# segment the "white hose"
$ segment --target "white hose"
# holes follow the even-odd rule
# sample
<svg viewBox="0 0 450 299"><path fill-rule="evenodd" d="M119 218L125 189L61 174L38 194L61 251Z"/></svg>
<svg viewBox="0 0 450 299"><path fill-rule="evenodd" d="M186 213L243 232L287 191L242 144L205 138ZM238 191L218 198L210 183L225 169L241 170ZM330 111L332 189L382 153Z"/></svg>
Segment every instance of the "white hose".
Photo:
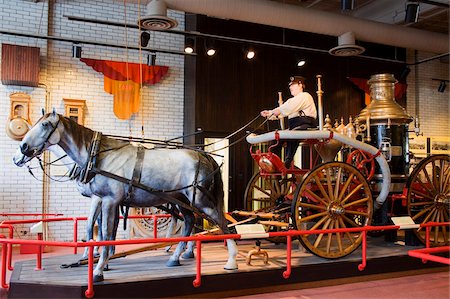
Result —
<svg viewBox="0 0 450 299"><path fill-rule="evenodd" d="M348 137L339 133L328 131L305 131L283 130L278 132L280 139L292 139L296 140L305 139L335 139L343 143L376 156L379 150L373 146ZM389 189L391 181L391 176L389 166L383 155L377 155L376 160L380 167L382 174L383 181L381 187L381 191L374 203L374 209L378 210L382 205L386 199L389 193ZM260 135L250 134L246 139L250 144L254 144L276 140L275 136L275 132L271 132Z"/></svg>

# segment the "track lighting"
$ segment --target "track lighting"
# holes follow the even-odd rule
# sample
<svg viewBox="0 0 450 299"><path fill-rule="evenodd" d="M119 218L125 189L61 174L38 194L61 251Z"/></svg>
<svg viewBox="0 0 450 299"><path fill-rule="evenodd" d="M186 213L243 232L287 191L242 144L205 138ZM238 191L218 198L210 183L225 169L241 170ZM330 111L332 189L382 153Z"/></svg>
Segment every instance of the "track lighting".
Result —
<svg viewBox="0 0 450 299"><path fill-rule="evenodd" d="M441 81L438 87L438 92L444 93L443 92L445 91L447 85L445 81Z"/></svg>
<svg viewBox="0 0 450 299"><path fill-rule="evenodd" d="M80 59L81 57L82 52L82 48L81 46L77 44L73 44L72 49L72 56L73 58L77 58Z"/></svg>
<svg viewBox="0 0 450 299"><path fill-rule="evenodd" d="M143 31L140 36L140 46L143 47L147 47L148 44L150 39L150 33L146 31Z"/></svg>
<svg viewBox="0 0 450 299"><path fill-rule="evenodd" d="M149 53L147 57L147 65L150 66L155 66L156 64L156 53L152 52L153 53Z"/></svg>
<svg viewBox="0 0 450 299"><path fill-rule="evenodd" d="M185 50L184 48L185 53L189 53L190 54L194 52L194 48L195 42L193 38L188 37L187 39L186 37L185 46Z"/></svg>
<svg viewBox="0 0 450 299"><path fill-rule="evenodd" d="M341 0L341 10L353 10L354 8L354 0Z"/></svg>
<svg viewBox="0 0 450 299"><path fill-rule="evenodd" d="M297 63L297 66L300 67L304 66L306 64L306 60L304 59L299 59Z"/></svg>
<svg viewBox="0 0 450 299"><path fill-rule="evenodd" d="M419 11L420 9L419 2L415 1L408 1L406 2L405 17L405 22L406 24L411 23L415 23L418 21Z"/></svg>
<svg viewBox="0 0 450 299"><path fill-rule="evenodd" d="M205 50L207 55L210 56L214 56L216 53L216 49L214 40L210 39L205 39Z"/></svg>
<svg viewBox="0 0 450 299"><path fill-rule="evenodd" d="M251 48L247 48L245 51L245 55L248 60L250 60L254 58L255 56L255 51Z"/></svg>
<svg viewBox="0 0 450 299"><path fill-rule="evenodd" d="M447 86L447 82L448 84L450 81L445 79L440 79L432 78L433 81L438 81L440 82L437 90L438 92L443 93L445 90Z"/></svg>

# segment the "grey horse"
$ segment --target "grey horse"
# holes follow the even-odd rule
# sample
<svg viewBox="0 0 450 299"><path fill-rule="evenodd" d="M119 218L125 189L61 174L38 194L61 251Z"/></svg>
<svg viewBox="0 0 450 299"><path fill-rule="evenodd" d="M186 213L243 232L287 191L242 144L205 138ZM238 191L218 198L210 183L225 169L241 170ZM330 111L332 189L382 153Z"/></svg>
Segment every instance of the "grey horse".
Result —
<svg viewBox="0 0 450 299"><path fill-rule="evenodd" d="M102 216L102 225L101 229L105 240L113 240L118 223L119 205L125 205L135 207L146 207L157 206L170 202L175 203L183 216L184 222L183 236L189 236L192 232L195 218L194 212L200 213L217 224L224 234L230 233L225 218L223 208L223 185L218 165L210 156L188 149L160 149L144 150L143 160L139 162L139 147L133 145L128 142L101 136L98 151L95 155L96 165L93 171L89 174L90 178L86 183L85 190L99 198ZM51 145L58 144L76 164L85 169L92 157L91 152L91 145L95 140L95 132L53 111L43 116L31 129L25 136L19 146L22 155L14 158L14 163L18 166L22 166L33 158L39 155ZM110 255L109 249L105 248L101 253L99 261L94 271L94 282L103 281L103 270L107 263ZM237 250L235 241L227 238L228 259L224 269L233 270L238 268L236 260ZM180 242L167 263L167 267L180 265L179 259L186 246L186 242ZM137 184L134 173L141 168ZM135 166L141 163L141 167ZM129 183L134 180L134 184Z"/></svg>

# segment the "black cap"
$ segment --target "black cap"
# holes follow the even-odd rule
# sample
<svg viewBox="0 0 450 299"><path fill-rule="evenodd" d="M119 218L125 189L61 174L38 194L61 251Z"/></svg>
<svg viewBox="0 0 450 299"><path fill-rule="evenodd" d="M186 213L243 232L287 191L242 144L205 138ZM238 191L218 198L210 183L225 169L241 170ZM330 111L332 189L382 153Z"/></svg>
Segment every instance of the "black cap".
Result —
<svg viewBox="0 0 450 299"><path fill-rule="evenodd" d="M302 83L303 85L305 84L305 80L306 80L304 77L300 76L291 76L290 79L289 86L295 83L296 84Z"/></svg>

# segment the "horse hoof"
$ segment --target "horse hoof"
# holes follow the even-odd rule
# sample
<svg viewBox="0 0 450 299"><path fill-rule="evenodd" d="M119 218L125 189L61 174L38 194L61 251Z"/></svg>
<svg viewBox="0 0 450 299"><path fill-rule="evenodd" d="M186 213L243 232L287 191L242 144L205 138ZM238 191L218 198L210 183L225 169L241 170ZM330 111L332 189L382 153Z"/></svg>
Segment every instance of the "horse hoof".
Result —
<svg viewBox="0 0 450 299"><path fill-rule="evenodd" d="M100 282L104 281L104 276L102 275L94 275L93 280L94 283Z"/></svg>
<svg viewBox="0 0 450 299"><path fill-rule="evenodd" d="M194 258L194 253L191 251L187 252L184 252L182 256L183 259L190 259Z"/></svg>
<svg viewBox="0 0 450 299"><path fill-rule="evenodd" d="M237 263L227 263L224 267L225 270L237 270L238 268L238 267Z"/></svg>
<svg viewBox="0 0 450 299"><path fill-rule="evenodd" d="M109 270L109 265L106 265L103 270L105 271L109 271L110 269Z"/></svg>
<svg viewBox="0 0 450 299"><path fill-rule="evenodd" d="M181 266L180 262L177 260L178 261L173 261L169 260L166 264L167 267L172 267Z"/></svg>

